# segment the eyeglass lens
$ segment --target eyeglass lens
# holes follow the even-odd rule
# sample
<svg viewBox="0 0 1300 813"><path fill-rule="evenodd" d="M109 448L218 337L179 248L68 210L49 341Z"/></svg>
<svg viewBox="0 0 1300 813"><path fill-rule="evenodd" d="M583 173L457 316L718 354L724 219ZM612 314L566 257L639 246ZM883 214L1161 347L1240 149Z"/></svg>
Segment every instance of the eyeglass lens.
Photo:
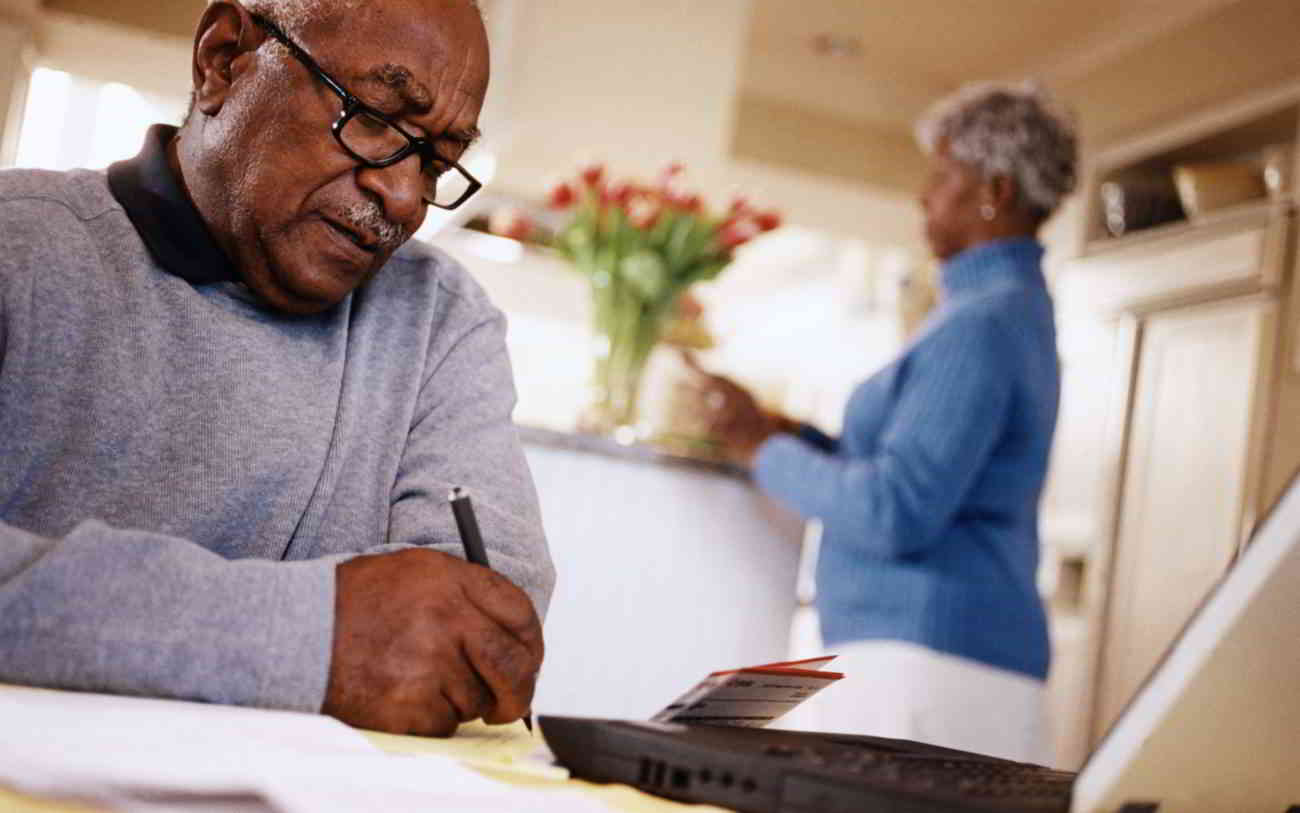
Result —
<svg viewBox="0 0 1300 813"><path fill-rule="evenodd" d="M358 111L347 119L339 133L346 147L364 159L377 162L387 160L409 146L407 138L388 123L367 114L363 111ZM427 163L422 170L424 179L426 200L441 206L452 206L468 191L470 184L466 177L446 164L435 160Z"/></svg>

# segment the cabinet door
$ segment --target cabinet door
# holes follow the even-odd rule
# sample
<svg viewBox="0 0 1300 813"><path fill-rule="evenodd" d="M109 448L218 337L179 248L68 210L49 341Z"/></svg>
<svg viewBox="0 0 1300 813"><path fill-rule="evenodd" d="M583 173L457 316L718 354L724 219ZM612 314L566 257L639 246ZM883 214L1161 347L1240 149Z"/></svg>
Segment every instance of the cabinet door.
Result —
<svg viewBox="0 0 1300 813"><path fill-rule="evenodd" d="M1103 733L1157 662L1196 607L1229 566L1238 547L1245 495L1252 483L1251 437L1276 316L1274 301L1263 295L1153 313L1142 322L1113 558L1112 577L1100 666L1095 736Z"/></svg>

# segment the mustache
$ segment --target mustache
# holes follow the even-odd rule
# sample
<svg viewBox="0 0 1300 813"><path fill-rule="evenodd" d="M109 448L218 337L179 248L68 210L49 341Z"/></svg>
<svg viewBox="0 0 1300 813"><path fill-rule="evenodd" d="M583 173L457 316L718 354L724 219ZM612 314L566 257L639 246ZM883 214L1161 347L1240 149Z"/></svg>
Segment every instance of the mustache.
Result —
<svg viewBox="0 0 1300 813"><path fill-rule="evenodd" d="M386 218L380 205L372 200L352 204L341 211L338 216L351 227L361 233L367 233L377 239L377 249L389 252L394 251L404 243L410 236L405 228Z"/></svg>

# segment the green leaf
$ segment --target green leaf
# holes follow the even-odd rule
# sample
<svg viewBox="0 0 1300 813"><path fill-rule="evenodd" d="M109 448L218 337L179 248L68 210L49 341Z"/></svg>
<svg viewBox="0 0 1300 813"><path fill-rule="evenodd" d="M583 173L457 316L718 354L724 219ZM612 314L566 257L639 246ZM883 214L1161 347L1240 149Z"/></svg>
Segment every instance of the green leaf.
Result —
<svg viewBox="0 0 1300 813"><path fill-rule="evenodd" d="M631 290L643 301L653 301L662 295L668 284L668 270L661 258L654 252L641 250L623 259L619 269L622 278Z"/></svg>
<svg viewBox="0 0 1300 813"><path fill-rule="evenodd" d="M667 209L661 212L660 216L652 228L648 237L648 244L661 250L666 246L676 224L681 217L673 210Z"/></svg>
<svg viewBox="0 0 1300 813"><path fill-rule="evenodd" d="M706 281L714 279L731 263L727 260L713 259L700 264L694 274L692 281Z"/></svg>

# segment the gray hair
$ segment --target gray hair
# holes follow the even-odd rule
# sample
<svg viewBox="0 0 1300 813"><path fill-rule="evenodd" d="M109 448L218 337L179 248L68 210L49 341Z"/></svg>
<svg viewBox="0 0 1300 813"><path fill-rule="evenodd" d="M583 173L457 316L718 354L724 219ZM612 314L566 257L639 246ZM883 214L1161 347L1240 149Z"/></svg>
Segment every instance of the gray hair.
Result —
<svg viewBox="0 0 1300 813"><path fill-rule="evenodd" d="M274 22L287 34L293 37L300 37L307 25L332 13L345 12L353 10L361 5L362 0L241 0L241 4L249 11L267 18Z"/></svg>
<svg viewBox="0 0 1300 813"><path fill-rule="evenodd" d="M249 12L265 17L278 25L289 37L299 39L310 23L332 14L350 12L360 7L367 0L239 0ZM192 89L181 124L188 124L193 114L196 97ZM473 9L483 14L478 0L467 0ZM269 37L267 43L274 43ZM210 5L214 0L206 0Z"/></svg>
<svg viewBox="0 0 1300 813"><path fill-rule="evenodd" d="M293 37L300 37L307 25L330 14L354 11L363 4L366 0L241 0L241 4L251 12L261 15L275 22L287 34ZM477 0L468 0L471 6L482 13Z"/></svg>
<svg viewBox="0 0 1300 813"><path fill-rule="evenodd" d="M928 154L944 144L949 155L983 173L984 177L1005 176L1014 179L1029 214L1045 220L1076 187L1077 139L1073 115L1036 82L1028 81L1017 84L983 82L969 84L933 105L916 125L916 138Z"/></svg>

